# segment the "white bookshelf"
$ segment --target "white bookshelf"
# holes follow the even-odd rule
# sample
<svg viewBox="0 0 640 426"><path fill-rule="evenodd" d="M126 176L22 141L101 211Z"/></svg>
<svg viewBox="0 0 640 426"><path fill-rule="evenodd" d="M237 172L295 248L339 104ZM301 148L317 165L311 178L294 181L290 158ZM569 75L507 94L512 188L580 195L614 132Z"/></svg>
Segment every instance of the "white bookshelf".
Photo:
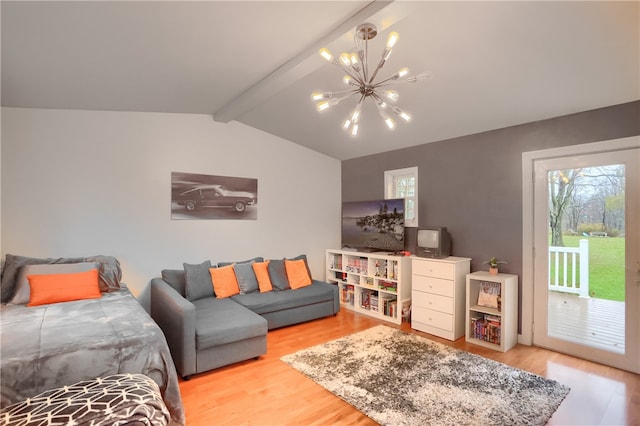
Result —
<svg viewBox="0 0 640 426"><path fill-rule="evenodd" d="M505 274L501 273L493 275L485 271L478 271L466 275L466 342L505 352L512 348L517 342L517 317L518 295L518 275ZM485 283L499 286L499 307L484 306L478 303L479 296Z"/></svg>
<svg viewBox="0 0 640 426"><path fill-rule="evenodd" d="M411 261L409 257L393 255L385 252L368 253L344 250L336 250L328 249L326 253L326 281L338 285L340 297L341 306L347 309L397 324L402 323L402 314L403 304L410 304L411 298Z"/></svg>

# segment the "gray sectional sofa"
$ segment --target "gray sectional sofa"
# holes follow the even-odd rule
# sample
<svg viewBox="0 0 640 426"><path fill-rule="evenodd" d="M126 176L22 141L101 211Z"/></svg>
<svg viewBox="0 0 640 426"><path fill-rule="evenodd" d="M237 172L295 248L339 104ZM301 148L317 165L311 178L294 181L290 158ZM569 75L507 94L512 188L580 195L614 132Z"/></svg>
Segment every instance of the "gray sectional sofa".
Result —
<svg viewBox="0 0 640 426"><path fill-rule="evenodd" d="M178 372L185 379L192 375L244 360L255 358L266 353L266 336L268 330L337 314L340 308L338 290L334 285L311 279L311 284L300 288L290 289L283 265L284 259L270 260L267 268L273 284L272 291L260 291L250 266L254 262L262 262L262 257L246 261L230 263L226 262L213 266L209 261L196 265L184 264L184 270L162 270L162 277L153 278L150 285L151 302L150 309L152 317L164 332ZM224 298L216 297L208 268L226 266L234 264L240 293ZM303 259L306 267L306 257L303 255L293 259Z"/></svg>

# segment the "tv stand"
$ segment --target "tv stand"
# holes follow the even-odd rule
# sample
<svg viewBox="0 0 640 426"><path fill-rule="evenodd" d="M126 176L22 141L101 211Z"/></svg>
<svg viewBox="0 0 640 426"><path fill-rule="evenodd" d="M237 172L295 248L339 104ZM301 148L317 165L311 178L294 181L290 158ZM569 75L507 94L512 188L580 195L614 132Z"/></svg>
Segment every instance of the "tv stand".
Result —
<svg viewBox="0 0 640 426"><path fill-rule="evenodd" d="M395 255L380 251L368 253L359 251L329 249L326 253L326 281L339 287L341 305L347 309L397 324L402 323L403 311L409 312L411 300L411 261L409 257Z"/></svg>

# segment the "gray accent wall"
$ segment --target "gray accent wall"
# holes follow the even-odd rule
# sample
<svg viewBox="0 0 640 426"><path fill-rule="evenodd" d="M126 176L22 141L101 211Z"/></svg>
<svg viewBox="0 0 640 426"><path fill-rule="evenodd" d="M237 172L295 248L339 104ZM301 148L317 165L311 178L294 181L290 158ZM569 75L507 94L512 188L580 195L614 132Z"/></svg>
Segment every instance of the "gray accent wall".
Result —
<svg viewBox="0 0 640 426"><path fill-rule="evenodd" d="M379 154L342 161L342 201L352 201L383 198L384 171L417 166L419 175L419 226L447 226L453 238L452 255L472 258L471 271L486 270L487 266L482 263L492 255L509 263L500 267L502 272L522 275L522 153L526 152L640 135L640 101L633 102L496 130ZM415 228L408 228L407 233L407 249L412 252L415 242ZM415 118L428 121L428 116Z"/></svg>

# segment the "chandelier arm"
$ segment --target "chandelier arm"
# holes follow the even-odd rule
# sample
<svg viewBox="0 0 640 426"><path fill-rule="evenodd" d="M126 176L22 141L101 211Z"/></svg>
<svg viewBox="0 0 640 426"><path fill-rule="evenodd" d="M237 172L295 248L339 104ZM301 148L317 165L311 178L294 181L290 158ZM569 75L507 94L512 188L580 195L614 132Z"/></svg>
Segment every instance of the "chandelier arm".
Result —
<svg viewBox="0 0 640 426"><path fill-rule="evenodd" d="M384 58L382 58L374 71L373 75L372 76L369 81L369 84L373 84L372 83L380 69L382 68L386 61Z"/></svg>
<svg viewBox="0 0 640 426"><path fill-rule="evenodd" d="M354 80L358 82L358 84L362 85L365 83L364 82L361 75L358 73L352 73L349 69L342 66L343 65L338 64L338 65L342 71L346 72L348 76L354 79Z"/></svg>
<svg viewBox="0 0 640 426"><path fill-rule="evenodd" d="M380 81L381 82L376 83L375 87L378 87L384 84L387 85L393 84L397 82L398 83L405 81L403 80L398 80L398 78L394 78L395 76L395 75ZM389 81L393 81L392 83L388 83Z"/></svg>
<svg viewBox="0 0 640 426"><path fill-rule="evenodd" d="M349 96L360 92L360 90L358 89L346 89L348 90L344 90L336 92L332 92L333 95L339 95L344 94L346 93L347 95L339 97L341 98L339 99L343 99Z"/></svg>
<svg viewBox="0 0 640 426"><path fill-rule="evenodd" d="M338 62L334 60L332 63L339 67L342 71L346 73L360 84L360 85L364 85L364 82L361 76L357 73L353 73L347 68Z"/></svg>
<svg viewBox="0 0 640 426"><path fill-rule="evenodd" d="M368 81L368 38L364 40L364 51L363 68L363 72L364 82Z"/></svg>
<svg viewBox="0 0 640 426"><path fill-rule="evenodd" d="M388 82L388 80L387 80L376 83L376 84L372 86L376 89L392 86L401 82L394 81Z"/></svg>
<svg viewBox="0 0 640 426"><path fill-rule="evenodd" d="M378 93L374 91L369 95L377 101L376 104L379 105L384 103L384 101Z"/></svg>

